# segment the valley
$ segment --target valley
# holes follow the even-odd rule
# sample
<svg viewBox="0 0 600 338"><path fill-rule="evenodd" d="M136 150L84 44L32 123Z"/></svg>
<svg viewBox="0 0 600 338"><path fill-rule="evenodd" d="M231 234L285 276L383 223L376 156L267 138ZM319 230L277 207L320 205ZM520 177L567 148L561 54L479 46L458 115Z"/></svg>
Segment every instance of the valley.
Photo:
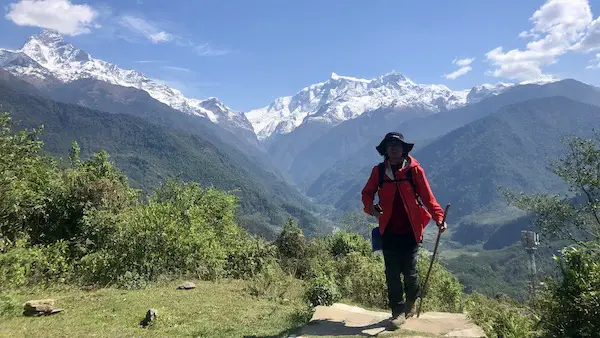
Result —
<svg viewBox="0 0 600 338"><path fill-rule="evenodd" d="M449 250L448 267L457 271L463 269L455 264L462 253L487 264L494 257L504 257L517 251L520 231L530 227L531 217L508 205L500 189L526 193L550 192L560 194L566 193L566 186L547 169L548 162L564 153L563 137L575 135L589 138L600 125L600 88L571 79L524 83L486 84L463 90L453 90L444 85L416 83L399 72L392 72L369 80L333 73L329 79L305 87L294 94L276 99L266 106L245 112L234 111L217 98L199 99L186 97L179 91L134 70L128 70L96 58L72 45L54 30L44 30L28 39L20 50L0 50L0 111L9 111L21 127L31 128L44 124L46 150L58 156L66 156L72 141L78 141L84 158L101 149L107 150L118 167L125 172L134 187L145 191L171 177L235 192L240 199L239 223L253 233L272 240L289 217L294 218L309 237L330 233L344 215L361 210L360 193L372 168L381 160L374 148L387 131L399 131L416 144L413 154L421 163L440 204L451 203L450 230L442 245ZM426 235L425 246L430 247L433 234ZM364 217L368 225L375 220Z"/></svg>

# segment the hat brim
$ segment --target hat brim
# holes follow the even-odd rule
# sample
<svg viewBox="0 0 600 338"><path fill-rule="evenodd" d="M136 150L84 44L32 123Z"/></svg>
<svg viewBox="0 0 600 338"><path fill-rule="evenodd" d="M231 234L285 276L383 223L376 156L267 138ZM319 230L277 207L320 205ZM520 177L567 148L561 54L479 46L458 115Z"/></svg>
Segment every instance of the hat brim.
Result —
<svg viewBox="0 0 600 338"><path fill-rule="evenodd" d="M381 156L384 156L386 153L387 144L390 140L390 137L386 139L382 140L378 146L376 146L376 149ZM409 143L399 139L400 138L394 138L397 140L401 142L405 151L405 153L409 153L413 149L414 145L414 143Z"/></svg>

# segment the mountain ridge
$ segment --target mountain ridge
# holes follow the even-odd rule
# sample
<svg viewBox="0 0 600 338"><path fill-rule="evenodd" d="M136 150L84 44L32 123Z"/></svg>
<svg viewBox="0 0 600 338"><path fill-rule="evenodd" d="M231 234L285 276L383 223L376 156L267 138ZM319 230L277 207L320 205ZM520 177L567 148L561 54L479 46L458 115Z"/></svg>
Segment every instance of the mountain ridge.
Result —
<svg viewBox="0 0 600 338"><path fill-rule="evenodd" d="M365 112L384 107L400 109L410 107L420 107L425 111L432 113L450 110L468 104L476 102L490 95L496 95L513 84L500 83L496 85L486 84L474 87L469 90L454 91L444 85L434 84L417 84L403 74L394 71L372 79L364 79L332 73L330 79L304 87L293 95L280 97L276 99L267 106L251 110L244 113L252 124L259 140L264 141L270 138L290 133L303 124L309 121L318 122L334 126L338 124L358 117Z"/></svg>
<svg viewBox="0 0 600 338"><path fill-rule="evenodd" d="M243 133L248 140L256 144L253 127L243 114L234 111L215 98L210 98L203 100L185 97L179 90L170 87L158 80L151 79L142 73L135 70L123 69L116 65L93 57L88 53L75 47L65 41L63 36L54 30L45 29L28 39L21 49L15 51L0 49L0 67L7 69L14 75L22 76L34 83L42 81L51 75L57 80L63 83L67 83L84 78L92 78L113 84L140 89L145 91L155 99L179 111L208 119L212 122L238 133Z"/></svg>
<svg viewBox="0 0 600 338"><path fill-rule="evenodd" d="M486 99L474 104L466 106L444 114L437 114L422 118L409 120L387 130L381 130L381 134L375 134L364 143L362 147L344 157L339 159L312 181L306 189L307 195L322 203L330 203L344 210L350 207L348 203L339 199L340 196L354 195L349 188L354 186L358 179L362 179L373 168L371 164L382 160L374 148L383 136L384 132L393 130L402 132L407 139L416 143L413 153L418 154L421 150L453 130L495 113L506 106L533 99L541 99L549 97L563 95L575 101L600 106L600 89L575 80L568 79L542 85L532 84L515 86L498 95ZM340 178L340 172L344 172L344 177ZM443 156L438 160L443 160Z"/></svg>
<svg viewBox="0 0 600 338"><path fill-rule="evenodd" d="M131 88L124 92L121 87L91 79L81 79L68 84L73 85L85 92L91 89L96 92L93 96L82 96L68 87L64 93L77 102L61 102L51 99L48 94L0 69L0 112L9 111L21 126L34 127L44 123L44 140L48 141L46 149L55 154L66 155L72 140L80 142L83 155L101 148L105 148L138 187L148 190L168 176L197 181L206 186L213 185L222 189L241 188L242 208L245 213L242 221L250 228L258 229L261 233L269 230L260 224L276 227L285 222L286 215L297 217L300 224L310 232L318 231L322 223L311 214L322 209L300 193L269 168L247 158L248 154L229 144L216 141L210 126L217 127L207 122L205 127L195 122L194 117L174 110L169 114L172 108L153 99L146 92ZM172 118L177 112L185 119L160 121L161 117ZM103 95L118 95L112 100L106 100ZM192 127L187 132L181 125ZM111 111L91 109L91 106Z"/></svg>

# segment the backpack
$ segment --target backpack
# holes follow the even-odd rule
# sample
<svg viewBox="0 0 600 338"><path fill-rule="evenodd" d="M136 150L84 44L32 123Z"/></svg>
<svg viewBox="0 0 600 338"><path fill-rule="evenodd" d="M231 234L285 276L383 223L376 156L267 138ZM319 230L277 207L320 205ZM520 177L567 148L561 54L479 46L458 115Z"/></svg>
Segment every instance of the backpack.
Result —
<svg viewBox="0 0 600 338"><path fill-rule="evenodd" d="M388 179L385 173L386 167L385 169L385 164L382 162L378 164L379 177L378 175L379 180L378 185L379 189L382 187L383 183L388 182L393 182L408 181L411 185L415 194L415 197L420 205L422 205L422 203L418 195L417 191L416 186L413 179L413 171L410 169L407 171L406 178L402 179L396 179L392 180Z"/></svg>

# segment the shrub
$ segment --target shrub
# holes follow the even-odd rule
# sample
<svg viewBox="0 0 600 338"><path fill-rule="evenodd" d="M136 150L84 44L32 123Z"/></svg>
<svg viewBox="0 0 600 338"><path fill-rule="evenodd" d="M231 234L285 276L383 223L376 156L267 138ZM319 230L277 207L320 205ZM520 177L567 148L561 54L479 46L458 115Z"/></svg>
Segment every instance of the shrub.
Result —
<svg viewBox="0 0 600 338"><path fill-rule="evenodd" d="M423 291L426 293L422 303L422 311L461 312L463 292L463 288L458 279L450 272L446 269L436 260L432 267L428 282L427 289ZM418 273L422 285L425 281L430 262L430 256L424 252L420 250L418 261Z"/></svg>
<svg viewBox="0 0 600 338"><path fill-rule="evenodd" d="M371 254L371 247L369 242L363 237L357 233L353 233L344 231L339 231L327 237L326 236L329 252L334 257L345 256L353 252L357 252L360 254L365 256Z"/></svg>
<svg viewBox="0 0 600 338"><path fill-rule="evenodd" d="M328 278L323 276L319 276L311 279L308 281L307 286L304 297L304 299L308 302L313 306L318 306L320 305L329 306L341 299L341 295L335 282Z"/></svg>
<svg viewBox="0 0 600 338"><path fill-rule="evenodd" d="M465 303L465 307L468 314L474 321L478 325L485 331L487 337L494 338L511 338L532 337L538 334L534 331L536 324L535 316L525 307L507 299L501 300L492 299L477 293L473 293L466 298Z"/></svg>
<svg viewBox="0 0 600 338"><path fill-rule="evenodd" d="M126 210L115 216L106 212L90 213L86 219L86 229L89 234L95 233L93 251L81 259L81 272L87 282L114 283L116 279L128 272L147 281L152 281L161 275L190 275L200 279L215 279L226 275L227 258L235 257L240 251L240 242L244 232L234 223L235 197L212 189L202 189L194 183L183 183L164 188L146 204L140 204ZM173 188L180 189L180 194L169 194Z"/></svg>
<svg viewBox="0 0 600 338"><path fill-rule="evenodd" d="M358 252L351 252L337 262L337 280L343 296L366 306L387 307L387 287L385 277L385 270L384 265L380 256L371 255L365 256Z"/></svg>
<svg viewBox="0 0 600 338"><path fill-rule="evenodd" d="M280 263L286 272L302 279L307 276L309 269L309 260L307 254L308 243L301 230L296 223L290 218L284 226L275 243L278 249Z"/></svg>
<svg viewBox="0 0 600 338"><path fill-rule="evenodd" d="M243 279L251 278L262 273L276 263L277 249L274 245L268 243L261 238L253 237L247 237L243 236L236 242L234 248L230 246L225 268L228 277Z"/></svg>
<svg viewBox="0 0 600 338"><path fill-rule="evenodd" d="M4 253L0 255L0 289L6 289L30 285L46 286L52 282L64 282L72 271L72 266L70 265L66 256L67 247L65 242L61 241L48 246L38 245L31 247L26 246L26 240L19 240L14 246L10 248Z"/></svg>
<svg viewBox="0 0 600 338"><path fill-rule="evenodd" d="M6 293L0 293L0 317L7 316L11 316L18 315L21 310L23 309L23 305L14 297L10 294Z"/></svg>
<svg viewBox="0 0 600 338"><path fill-rule="evenodd" d="M564 337L596 337L600 331L600 291L600 253L598 244L594 244L589 248L573 247L562 250L562 258L554 257L559 264L560 274L557 279L549 279L537 298L537 306L541 315L540 327L545 336Z"/></svg>
<svg viewBox="0 0 600 338"><path fill-rule="evenodd" d="M329 254L329 247L325 238L316 238L311 241L308 246L307 253L308 266L305 278L308 279L321 276L329 278L334 278L337 270L335 259Z"/></svg>
<svg viewBox="0 0 600 338"><path fill-rule="evenodd" d="M250 281L248 288L247 288L250 295L276 301L282 301L290 286L292 277L284 272L278 264L274 263L268 265L259 273L254 276Z"/></svg>

